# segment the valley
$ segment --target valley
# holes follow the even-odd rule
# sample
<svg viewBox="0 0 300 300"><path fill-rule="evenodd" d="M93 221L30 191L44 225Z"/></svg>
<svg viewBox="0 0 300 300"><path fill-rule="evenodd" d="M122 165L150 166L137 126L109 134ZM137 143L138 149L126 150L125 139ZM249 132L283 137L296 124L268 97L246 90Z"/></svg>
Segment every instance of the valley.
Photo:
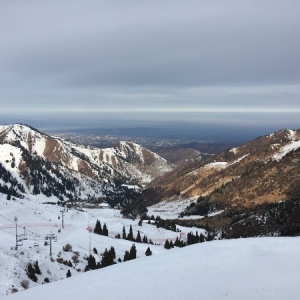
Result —
<svg viewBox="0 0 300 300"><path fill-rule="evenodd" d="M90 138L81 143L45 134L25 124L0 125L0 264L1 274L0 295L22 294L27 289L39 292L38 286L51 285L65 278L88 278L90 273L101 277L107 269L122 270L127 264L129 272L135 264L132 260L138 259L141 268L146 267L149 260L160 261L160 257L177 257L185 270L192 269L184 253L191 252L197 258L197 251L215 251L214 245L225 245L230 248L247 247L252 243L248 238L269 237L271 243L283 243L286 238L300 235L300 177L299 172L300 152L300 130L282 130L223 151L220 143L213 146L203 143L177 144L156 146L157 152L172 159L168 160L154 152L132 141L118 141L109 147L103 148L85 144ZM201 144L206 149L218 149L219 153L203 153L195 148ZM254 239L253 243L264 251L271 251ZM248 268L256 256L253 252L251 260L245 260ZM298 239L285 250L290 253ZM236 238L247 238L247 241L235 241ZM235 294L232 288L228 292L230 296ZM279 252L274 254L274 259L278 259Z"/></svg>

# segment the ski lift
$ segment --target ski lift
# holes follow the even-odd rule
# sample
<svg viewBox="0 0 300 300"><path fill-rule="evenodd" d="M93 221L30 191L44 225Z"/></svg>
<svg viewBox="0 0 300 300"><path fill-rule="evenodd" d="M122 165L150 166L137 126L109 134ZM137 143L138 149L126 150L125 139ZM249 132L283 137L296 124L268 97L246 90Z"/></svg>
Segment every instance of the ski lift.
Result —
<svg viewBox="0 0 300 300"><path fill-rule="evenodd" d="M46 240L44 243L44 246L48 246L48 242Z"/></svg>
<svg viewBox="0 0 300 300"><path fill-rule="evenodd" d="M60 216L58 216L58 219L60 219Z"/></svg>

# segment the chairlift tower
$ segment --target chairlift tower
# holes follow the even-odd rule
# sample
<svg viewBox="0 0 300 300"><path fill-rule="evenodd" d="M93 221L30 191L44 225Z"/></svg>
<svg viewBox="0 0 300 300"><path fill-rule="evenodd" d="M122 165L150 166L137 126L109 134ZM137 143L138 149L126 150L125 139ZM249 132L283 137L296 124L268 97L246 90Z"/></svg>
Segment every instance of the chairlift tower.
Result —
<svg viewBox="0 0 300 300"><path fill-rule="evenodd" d="M49 233L51 234L47 234L45 238L46 241L49 241L50 245L50 256L52 259L52 240L57 241L57 236L51 232Z"/></svg>
<svg viewBox="0 0 300 300"><path fill-rule="evenodd" d="M62 229L64 229L64 213L67 211L64 209L60 211L62 216Z"/></svg>
<svg viewBox="0 0 300 300"><path fill-rule="evenodd" d="M15 250L19 249L18 248L18 239L17 230L17 226L18 218L15 216L14 220L16 225L16 243Z"/></svg>

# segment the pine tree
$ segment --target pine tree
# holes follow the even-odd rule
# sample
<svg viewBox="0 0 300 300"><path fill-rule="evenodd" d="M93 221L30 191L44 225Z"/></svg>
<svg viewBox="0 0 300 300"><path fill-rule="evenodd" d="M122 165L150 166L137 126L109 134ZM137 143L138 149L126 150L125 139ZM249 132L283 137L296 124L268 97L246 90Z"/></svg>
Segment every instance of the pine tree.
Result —
<svg viewBox="0 0 300 300"><path fill-rule="evenodd" d="M171 240L169 244L170 246L170 248L174 248L174 246L172 240Z"/></svg>
<svg viewBox="0 0 300 300"><path fill-rule="evenodd" d="M170 249L170 244L168 240L166 240L164 246L165 249Z"/></svg>
<svg viewBox="0 0 300 300"><path fill-rule="evenodd" d="M147 236L144 235L143 239L143 243L148 243L148 239Z"/></svg>
<svg viewBox="0 0 300 300"><path fill-rule="evenodd" d="M89 270L94 270L98 267L96 265L96 261L94 257L94 256L90 255L88 258L88 264L87 266Z"/></svg>
<svg viewBox="0 0 300 300"><path fill-rule="evenodd" d="M203 234L201 232L199 239L199 241L200 243L205 242L205 238Z"/></svg>
<svg viewBox="0 0 300 300"><path fill-rule="evenodd" d="M136 248L135 244L133 244L130 250L130 260L135 259L136 259L136 251L137 253Z"/></svg>
<svg viewBox="0 0 300 300"><path fill-rule="evenodd" d="M199 243L200 239L199 234L198 236L198 231L196 231L195 243Z"/></svg>
<svg viewBox="0 0 300 300"><path fill-rule="evenodd" d="M116 253L114 248L112 245L109 251L109 253L111 257L112 263L116 257Z"/></svg>
<svg viewBox="0 0 300 300"><path fill-rule="evenodd" d="M32 281L37 282L37 277L35 273L36 273L36 271L30 262L27 266L26 273L27 275Z"/></svg>
<svg viewBox="0 0 300 300"><path fill-rule="evenodd" d="M133 233L132 226L131 224L130 227L129 232L127 236L127 240L132 241L134 241Z"/></svg>
<svg viewBox="0 0 300 300"><path fill-rule="evenodd" d="M125 252L123 261L125 262L130 260L130 255L129 251L126 250Z"/></svg>
<svg viewBox="0 0 300 300"><path fill-rule="evenodd" d="M122 239L126 239L126 233L125 226L123 226L122 237Z"/></svg>
<svg viewBox="0 0 300 300"><path fill-rule="evenodd" d="M136 242L141 243L142 242L141 237L139 229L136 237Z"/></svg>
<svg viewBox="0 0 300 300"><path fill-rule="evenodd" d="M39 267L38 262L39 261L35 261L34 266L33 266L35 270L35 273L39 275L43 274L42 273Z"/></svg>
<svg viewBox="0 0 300 300"><path fill-rule="evenodd" d="M97 220L96 223L94 230L94 233L99 234L101 235L102 233L102 229L101 224L99 220Z"/></svg>
<svg viewBox="0 0 300 300"><path fill-rule="evenodd" d="M146 256L151 256L152 254L152 250L151 252L150 247L148 247L145 253Z"/></svg>
<svg viewBox="0 0 300 300"><path fill-rule="evenodd" d="M107 236L108 236L108 230L106 224L107 223L104 223L102 231L102 235Z"/></svg>
<svg viewBox="0 0 300 300"><path fill-rule="evenodd" d="M106 248L102 256L101 265L101 267L106 267L114 264L115 263L114 260L116 257L116 255L114 247L111 247L109 251Z"/></svg>
<svg viewBox="0 0 300 300"><path fill-rule="evenodd" d="M102 268L109 266L110 264L109 252L107 250L107 248L106 248L102 256L101 265Z"/></svg>
<svg viewBox="0 0 300 300"><path fill-rule="evenodd" d="M69 269L66 274L67 279L68 278L71 277L71 271Z"/></svg>

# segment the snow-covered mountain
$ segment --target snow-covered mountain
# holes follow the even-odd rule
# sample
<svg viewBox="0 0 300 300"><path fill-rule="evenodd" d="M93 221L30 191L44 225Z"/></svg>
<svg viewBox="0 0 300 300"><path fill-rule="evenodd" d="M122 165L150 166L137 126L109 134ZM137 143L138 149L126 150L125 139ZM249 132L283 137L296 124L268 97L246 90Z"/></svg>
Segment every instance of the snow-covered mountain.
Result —
<svg viewBox="0 0 300 300"><path fill-rule="evenodd" d="M235 148L228 150L205 161L195 161L177 168L173 171L152 182L150 188L144 194L145 207L153 204L153 198L157 201L183 199L192 198L196 199L201 196L206 198L212 205L230 207L253 206L263 203L277 202L286 199L291 188L299 183L300 173L300 130L293 130L285 129L269 135L261 137Z"/></svg>
<svg viewBox="0 0 300 300"><path fill-rule="evenodd" d="M163 174L172 170L172 166L163 158L141 146L133 143L121 142L112 148L101 149L80 145L76 145L67 141L44 134L29 126L20 124L0 126L0 192L15 196L20 196L25 193L52 195L62 198L71 198L78 197L83 199L91 196L102 197L104 191L121 190L124 186L136 184L142 185Z"/></svg>

